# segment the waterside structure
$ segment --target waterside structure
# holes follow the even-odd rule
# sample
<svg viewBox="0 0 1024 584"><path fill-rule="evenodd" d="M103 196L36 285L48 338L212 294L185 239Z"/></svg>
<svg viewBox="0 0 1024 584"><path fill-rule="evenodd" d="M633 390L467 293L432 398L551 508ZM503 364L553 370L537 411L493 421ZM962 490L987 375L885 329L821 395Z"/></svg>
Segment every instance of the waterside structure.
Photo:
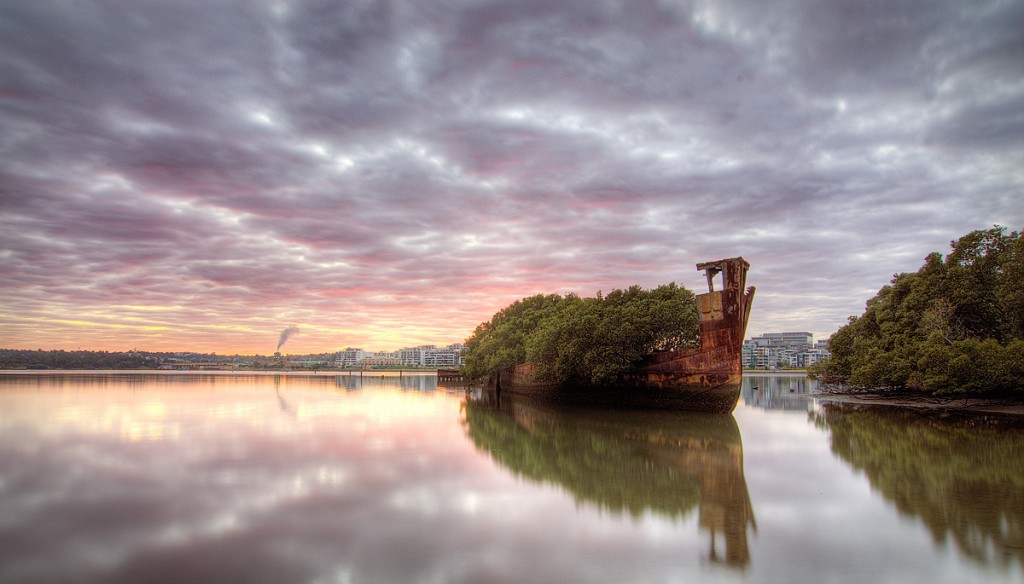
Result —
<svg viewBox="0 0 1024 584"><path fill-rule="evenodd" d="M572 386L547 383L534 377L535 366L528 362L492 375L488 381L488 387L499 392L504 391L556 401L592 403L598 405L679 409L717 413L727 413L733 410L739 398L742 378L742 347L755 289L746 287L746 276L750 265L741 257L698 263L696 268L706 274L709 292L696 296L699 319L699 348L661 351L647 355L616 387ZM715 290L715 281L720 274L722 286L721 290Z"/></svg>

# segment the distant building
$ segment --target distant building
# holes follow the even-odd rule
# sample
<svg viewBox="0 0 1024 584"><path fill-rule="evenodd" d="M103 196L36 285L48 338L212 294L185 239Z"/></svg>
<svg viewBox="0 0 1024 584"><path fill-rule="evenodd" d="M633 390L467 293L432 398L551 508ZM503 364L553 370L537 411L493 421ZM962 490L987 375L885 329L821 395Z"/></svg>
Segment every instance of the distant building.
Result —
<svg viewBox="0 0 1024 584"><path fill-rule="evenodd" d="M823 360L830 357L830 353L826 350L815 348L814 349L810 349L800 354L800 358L801 362L799 367L810 367Z"/></svg>
<svg viewBox="0 0 1024 584"><path fill-rule="evenodd" d="M464 364L462 353L464 349L464 345L458 343L442 348L432 345L404 348L394 352L371 352L356 348L346 348L338 353L335 362L338 367L363 367L386 366L417 367L458 367Z"/></svg>
<svg viewBox="0 0 1024 584"><path fill-rule="evenodd" d="M363 349L357 348L347 348L337 353L336 366L341 367L353 367L358 365L365 357L365 353Z"/></svg>
<svg viewBox="0 0 1024 584"><path fill-rule="evenodd" d="M465 347L461 344L454 344L444 348L429 348L424 351L423 362L423 366L428 367L458 367L465 363L461 354Z"/></svg>
<svg viewBox="0 0 1024 584"><path fill-rule="evenodd" d="M369 368L376 367L397 367L402 365L400 358L398 357L396 353L378 353L373 356L364 358L361 362L361 366Z"/></svg>
<svg viewBox="0 0 1024 584"><path fill-rule="evenodd" d="M827 340L815 343L810 332L782 332L780 333L766 333L758 337L753 337L744 341L742 349L743 367L751 369L806 368L830 356L827 347Z"/></svg>
<svg viewBox="0 0 1024 584"><path fill-rule="evenodd" d="M806 332L784 332L780 333L766 333L762 335L762 338L767 340L770 346L776 347L780 347L795 351L810 348L813 344L813 337L812 333Z"/></svg>
<svg viewBox="0 0 1024 584"><path fill-rule="evenodd" d="M400 349L397 353L399 354L401 363L404 366L423 366L425 361L425 354L428 349L434 349L434 345L427 345L417 347Z"/></svg>

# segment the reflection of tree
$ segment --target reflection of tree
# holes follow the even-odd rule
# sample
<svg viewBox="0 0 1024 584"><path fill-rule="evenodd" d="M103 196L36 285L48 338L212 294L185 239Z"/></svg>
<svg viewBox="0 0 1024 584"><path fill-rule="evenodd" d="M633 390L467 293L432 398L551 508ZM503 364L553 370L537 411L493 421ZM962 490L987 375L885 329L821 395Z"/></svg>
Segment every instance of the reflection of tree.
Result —
<svg viewBox="0 0 1024 584"><path fill-rule="evenodd" d="M831 431L832 450L856 469L864 472L872 484L903 513L921 518L939 544L950 536L964 554L982 563L1016 561L1024 566L1024 430L1019 422L972 417L966 418L921 413L902 409L826 404L818 420Z"/></svg>
<svg viewBox="0 0 1024 584"><path fill-rule="evenodd" d="M738 429L732 416L669 412L627 412L608 410L567 410L520 400L512 402L503 397L501 408L480 401L467 400L464 421L468 437L481 449L518 475L537 481L565 487L579 502L589 502L617 513L628 513L636 518L647 511L679 519L699 507L699 525L711 533L711 559L742 567L748 563L747 529L755 524L743 473L742 446ZM718 557L714 539L720 534L725 538L725 558Z"/></svg>

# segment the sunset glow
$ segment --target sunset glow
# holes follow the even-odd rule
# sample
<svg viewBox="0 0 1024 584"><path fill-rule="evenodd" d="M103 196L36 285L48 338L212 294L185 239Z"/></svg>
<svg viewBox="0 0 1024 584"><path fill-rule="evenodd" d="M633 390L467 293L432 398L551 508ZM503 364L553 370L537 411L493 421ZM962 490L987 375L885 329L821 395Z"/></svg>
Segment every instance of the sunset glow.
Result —
<svg viewBox="0 0 1024 584"><path fill-rule="evenodd" d="M914 3L847 11L835 4L799 1L767 11L757 2L481 2L441 6L412 2L89 2L81 4L15 0L0 7L0 348L177 351L271 354L283 329L300 328L280 349L286 353L328 352L351 346L374 350L462 342L482 320L516 299L538 293L595 293L637 284L650 288L673 281L702 292L701 261L744 255L751 265L749 283L759 288L747 334L790 329L830 335L898 272L917 271L926 256L973 229L1024 227L1024 55L1020 52L1024 15L1019 2Z"/></svg>

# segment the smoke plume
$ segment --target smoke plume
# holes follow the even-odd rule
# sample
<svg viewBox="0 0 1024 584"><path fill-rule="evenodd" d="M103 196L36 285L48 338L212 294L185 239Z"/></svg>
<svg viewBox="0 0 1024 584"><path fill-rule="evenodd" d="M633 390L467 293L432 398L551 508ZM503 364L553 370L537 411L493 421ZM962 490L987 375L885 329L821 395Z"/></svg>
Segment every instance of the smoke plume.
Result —
<svg viewBox="0 0 1024 584"><path fill-rule="evenodd" d="M295 326L290 326L282 331L280 335L276 350L279 350L281 347L291 336L300 332L299 328Z"/></svg>

